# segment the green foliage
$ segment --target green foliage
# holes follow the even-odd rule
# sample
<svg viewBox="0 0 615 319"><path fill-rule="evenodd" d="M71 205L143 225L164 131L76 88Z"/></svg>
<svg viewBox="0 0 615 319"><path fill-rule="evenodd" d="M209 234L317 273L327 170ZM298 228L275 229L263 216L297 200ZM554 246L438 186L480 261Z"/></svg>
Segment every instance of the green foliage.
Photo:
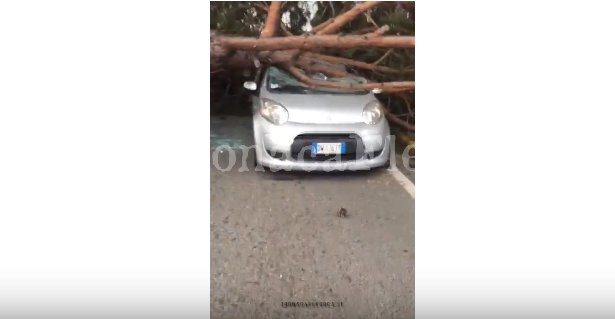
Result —
<svg viewBox="0 0 615 319"><path fill-rule="evenodd" d="M262 28L267 17L266 12L257 6L253 5L256 2L242 1L212 1L210 4L210 29L219 31L221 34L247 36L258 36ZM282 16L286 23L290 31L296 34L303 32L302 29L309 21L309 12L306 8L310 2L290 1L282 8ZM268 7L268 3L260 1L263 6ZM281 35L278 29L278 35Z"/></svg>
<svg viewBox="0 0 615 319"><path fill-rule="evenodd" d="M267 16L260 12L248 2L239 1L235 2L227 1L212 1L210 4L210 29L218 31L222 34L233 34L247 36L255 36L259 34Z"/></svg>

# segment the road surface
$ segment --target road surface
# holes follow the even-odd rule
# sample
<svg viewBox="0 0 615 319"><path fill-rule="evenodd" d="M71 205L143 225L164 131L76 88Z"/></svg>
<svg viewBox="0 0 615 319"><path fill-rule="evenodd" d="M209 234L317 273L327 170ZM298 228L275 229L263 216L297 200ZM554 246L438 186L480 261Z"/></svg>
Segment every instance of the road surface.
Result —
<svg viewBox="0 0 615 319"><path fill-rule="evenodd" d="M414 318L414 200L387 171L339 173L295 173L279 172L271 174L256 172L248 165L249 171L239 172L242 165L239 160L227 173L215 168L212 150L211 174L211 318ZM283 308L281 302L329 302L337 304L336 308ZM229 157L227 151L217 154L218 165L225 168ZM340 218L336 213L341 206L347 209L348 218ZM237 119L230 119L231 124L223 127L237 129ZM249 128L245 132L244 142L250 139ZM403 172L414 182L413 172Z"/></svg>

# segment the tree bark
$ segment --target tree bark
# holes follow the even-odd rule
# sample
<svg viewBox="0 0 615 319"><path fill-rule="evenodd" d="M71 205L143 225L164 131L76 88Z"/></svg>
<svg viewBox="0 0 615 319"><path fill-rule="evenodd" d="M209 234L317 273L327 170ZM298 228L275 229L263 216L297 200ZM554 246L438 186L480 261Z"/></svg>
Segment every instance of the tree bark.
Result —
<svg viewBox="0 0 615 319"><path fill-rule="evenodd" d="M291 61L295 50L276 51L270 52L265 51L261 52L228 50L215 41L210 44L210 54L212 70L223 66L232 69L250 69L254 68L253 59L258 59L264 63L284 65ZM341 64L361 68L378 72L393 73L397 74L414 72L414 70L396 70L388 67L378 66L360 61L308 52L305 52L297 58L296 64L302 68L307 68L324 73L330 76L340 77L349 75L348 73L335 68L330 67L317 62L321 61L336 64ZM406 90L406 87L391 89L387 88L386 91L395 91Z"/></svg>
<svg viewBox="0 0 615 319"><path fill-rule="evenodd" d="M324 22L313 28L308 32L306 33L309 34L315 34L329 25L336 19L332 18Z"/></svg>
<svg viewBox="0 0 615 319"><path fill-rule="evenodd" d="M338 57L306 52L303 56L317 60L323 61L336 64L343 64L349 66L353 66L364 69L385 73L399 74L404 73L411 73L415 70L397 70L389 67L381 66L377 66L376 64L372 64L360 61L354 60Z"/></svg>
<svg viewBox="0 0 615 319"><path fill-rule="evenodd" d="M280 50L299 49L334 48L367 48L371 47L394 48L414 48L415 44L415 36L381 36L353 35L347 36L325 35L308 36L292 36L268 38L238 37L233 37L221 36L214 40L225 48L234 50L255 51L265 51Z"/></svg>
<svg viewBox="0 0 615 319"><path fill-rule="evenodd" d="M388 89L399 89L401 88L410 89L410 90L415 88L415 82L407 81L394 82L384 83L373 83L353 84L339 83L312 79L304 74L297 68L291 65L287 66L287 68L290 73L302 82L306 84L311 87L323 87L344 89L355 90L365 90L376 89L378 88L383 90Z"/></svg>
<svg viewBox="0 0 615 319"><path fill-rule="evenodd" d="M381 3L383 1L367 1L362 3L358 4L348 11L335 17L331 23L316 33L319 35L323 35L332 34L336 32L341 27L356 17L356 16Z"/></svg>
<svg viewBox="0 0 615 319"><path fill-rule="evenodd" d="M269 38L274 36L278 25L279 25L279 18L281 6L281 1L272 1L270 6L268 10L268 14L263 28L260 35L260 38Z"/></svg>

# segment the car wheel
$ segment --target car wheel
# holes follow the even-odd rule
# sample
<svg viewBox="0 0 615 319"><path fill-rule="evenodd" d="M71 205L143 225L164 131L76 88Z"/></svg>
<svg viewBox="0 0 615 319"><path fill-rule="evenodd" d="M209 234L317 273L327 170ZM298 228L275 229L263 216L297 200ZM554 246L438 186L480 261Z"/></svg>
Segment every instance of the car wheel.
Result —
<svg viewBox="0 0 615 319"><path fill-rule="evenodd" d="M257 158L255 149L250 150L253 154L253 167L255 172L260 173L266 173L271 171L265 165L259 164Z"/></svg>
<svg viewBox="0 0 615 319"><path fill-rule="evenodd" d="M372 168L371 170L376 171L382 171L387 170L390 166L390 161L385 162L383 165L376 167Z"/></svg>
<svg viewBox="0 0 615 319"><path fill-rule="evenodd" d="M389 168L391 164L390 160L387 160L385 164L382 166L381 167L381 168L386 169L388 169Z"/></svg>
<svg viewBox="0 0 615 319"><path fill-rule="evenodd" d="M256 172L256 170L259 166L259 165L256 154L256 151L257 150L253 149L249 151L252 153L253 161L253 167L255 170Z"/></svg>

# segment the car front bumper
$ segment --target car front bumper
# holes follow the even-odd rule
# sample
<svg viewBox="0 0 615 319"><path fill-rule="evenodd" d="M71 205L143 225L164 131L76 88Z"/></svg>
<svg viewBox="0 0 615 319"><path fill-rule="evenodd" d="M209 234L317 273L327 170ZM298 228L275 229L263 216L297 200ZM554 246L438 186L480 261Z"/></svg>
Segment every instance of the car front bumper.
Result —
<svg viewBox="0 0 615 319"><path fill-rule="evenodd" d="M258 163L273 170L331 171L360 170L367 170L385 165L388 159L391 146L389 125L384 118L378 125L370 125L361 123L349 124L306 124L289 122L279 126L272 124L257 114L253 119L256 156ZM305 152L303 157L297 154L297 147L299 139L303 137L303 144L311 138L307 135L316 136L313 141L318 142L318 136L324 136L331 140L333 136L345 135L354 136L356 147L352 156L340 156L324 160L316 160L310 156L309 147Z"/></svg>

